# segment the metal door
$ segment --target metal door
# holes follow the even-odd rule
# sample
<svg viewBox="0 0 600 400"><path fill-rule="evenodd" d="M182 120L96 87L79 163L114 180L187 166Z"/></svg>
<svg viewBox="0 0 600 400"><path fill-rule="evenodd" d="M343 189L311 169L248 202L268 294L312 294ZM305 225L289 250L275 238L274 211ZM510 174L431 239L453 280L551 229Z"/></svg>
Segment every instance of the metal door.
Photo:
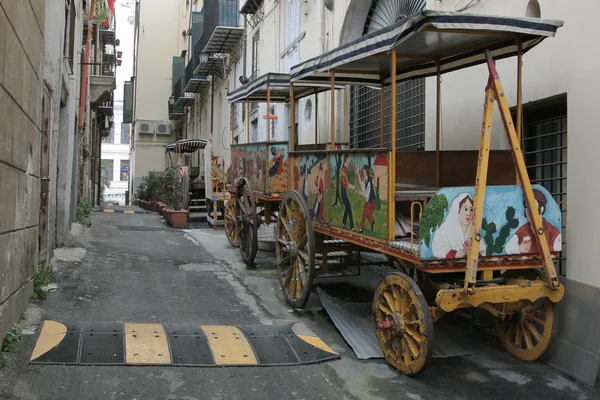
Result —
<svg viewBox="0 0 600 400"><path fill-rule="evenodd" d="M52 101L48 90L44 88L42 100L42 123L40 169L40 204L39 227L39 259L43 263L46 257L47 249L48 211L49 179L49 162L50 140L51 115L52 105Z"/></svg>

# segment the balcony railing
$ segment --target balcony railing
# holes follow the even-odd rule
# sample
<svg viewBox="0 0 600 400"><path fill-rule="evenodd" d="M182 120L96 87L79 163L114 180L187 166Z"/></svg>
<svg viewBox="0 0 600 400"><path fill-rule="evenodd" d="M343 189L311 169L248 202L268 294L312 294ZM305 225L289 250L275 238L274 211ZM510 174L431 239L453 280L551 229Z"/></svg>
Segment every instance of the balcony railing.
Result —
<svg viewBox="0 0 600 400"><path fill-rule="evenodd" d="M194 73L199 61L195 61L193 56L188 63L185 70L185 85L184 92L193 93L200 93L204 91L208 86L210 84L210 80L205 76Z"/></svg>
<svg viewBox="0 0 600 400"><path fill-rule="evenodd" d="M183 116L184 114L184 110L183 106L176 106L175 103L174 98L172 95L171 97L168 101L168 107L169 119L172 120L177 120Z"/></svg>
<svg viewBox="0 0 600 400"><path fill-rule="evenodd" d="M195 97L194 93L189 93L185 92L186 77L185 75L179 78L174 87L173 95L174 97L174 102L175 106L186 106L193 103L195 101Z"/></svg>
<svg viewBox="0 0 600 400"><path fill-rule="evenodd" d="M238 0L205 0L204 7L204 21L202 41L204 45L202 51L210 53L230 53L235 49L243 35L243 29L239 24L239 4Z"/></svg>

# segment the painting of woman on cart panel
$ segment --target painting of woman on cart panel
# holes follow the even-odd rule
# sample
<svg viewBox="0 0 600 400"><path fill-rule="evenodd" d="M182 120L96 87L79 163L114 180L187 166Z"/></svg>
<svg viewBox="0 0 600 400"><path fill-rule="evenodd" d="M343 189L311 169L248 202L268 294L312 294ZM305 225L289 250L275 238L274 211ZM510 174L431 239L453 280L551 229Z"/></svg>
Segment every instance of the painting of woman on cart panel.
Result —
<svg viewBox="0 0 600 400"><path fill-rule="evenodd" d="M467 257L470 247L470 232L474 216L473 209L474 187L459 187L457 188L443 188L428 202L420 222L420 255L422 260L438 260L459 259ZM539 249L530 224L531 220L521 187L516 185L487 186L479 246L480 256L515 256L523 254L539 254ZM557 203L547 190L538 184L532 187L537 207L542 217L542 227L551 252L559 252L562 246L561 235L561 211Z"/></svg>

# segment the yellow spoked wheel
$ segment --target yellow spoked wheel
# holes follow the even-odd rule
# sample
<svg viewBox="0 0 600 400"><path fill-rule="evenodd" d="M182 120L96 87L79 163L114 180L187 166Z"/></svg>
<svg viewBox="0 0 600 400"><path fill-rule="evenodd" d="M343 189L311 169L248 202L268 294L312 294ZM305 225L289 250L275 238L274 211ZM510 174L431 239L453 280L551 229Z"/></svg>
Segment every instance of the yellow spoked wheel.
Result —
<svg viewBox="0 0 600 400"><path fill-rule="evenodd" d="M305 199L296 191L289 191L284 197L281 204L276 229L276 254L280 281L286 301L292 308L300 308L304 307L309 297L315 273L314 233L312 226L312 220Z"/></svg>
<svg viewBox="0 0 600 400"><path fill-rule="evenodd" d="M503 319L494 318L494 323L497 336L500 342L510 355L520 360L527 361L533 361L542 356L549 346L558 326L558 320L554 304L547 298L542 298L526 306L511 316Z"/></svg>
<svg viewBox="0 0 600 400"><path fill-rule="evenodd" d="M397 370L406 375L415 375L424 369L427 363L431 358L434 346L433 323L428 305L421 291L415 282L404 273L394 272L385 276L377 286L374 296L373 305L373 317L379 345L388 363Z"/></svg>
<svg viewBox="0 0 600 400"><path fill-rule="evenodd" d="M228 240L230 244L234 247L238 247L239 243L236 230L236 220L235 199L231 199L226 203L224 215L224 221L225 233Z"/></svg>
<svg viewBox="0 0 600 400"><path fill-rule="evenodd" d="M243 260L247 266L251 266L255 259L258 247L257 236L257 232L259 223L256 211L256 206L255 199L248 180L245 178L239 178L236 194L235 218L236 224L236 232L238 239L240 251Z"/></svg>

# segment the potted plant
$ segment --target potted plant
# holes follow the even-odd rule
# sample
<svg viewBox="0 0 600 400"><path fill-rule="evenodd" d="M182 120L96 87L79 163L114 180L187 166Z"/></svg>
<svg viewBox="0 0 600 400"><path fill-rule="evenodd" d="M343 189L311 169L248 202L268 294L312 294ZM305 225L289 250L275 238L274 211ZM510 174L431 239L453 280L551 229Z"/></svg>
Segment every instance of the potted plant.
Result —
<svg viewBox="0 0 600 400"><path fill-rule="evenodd" d="M181 187L181 182L179 179L177 171L175 168L168 168L163 177L163 183L164 197L167 208L165 210L167 223L175 228L182 228L187 225L188 217L188 211L183 209L183 193Z"/></svg>

